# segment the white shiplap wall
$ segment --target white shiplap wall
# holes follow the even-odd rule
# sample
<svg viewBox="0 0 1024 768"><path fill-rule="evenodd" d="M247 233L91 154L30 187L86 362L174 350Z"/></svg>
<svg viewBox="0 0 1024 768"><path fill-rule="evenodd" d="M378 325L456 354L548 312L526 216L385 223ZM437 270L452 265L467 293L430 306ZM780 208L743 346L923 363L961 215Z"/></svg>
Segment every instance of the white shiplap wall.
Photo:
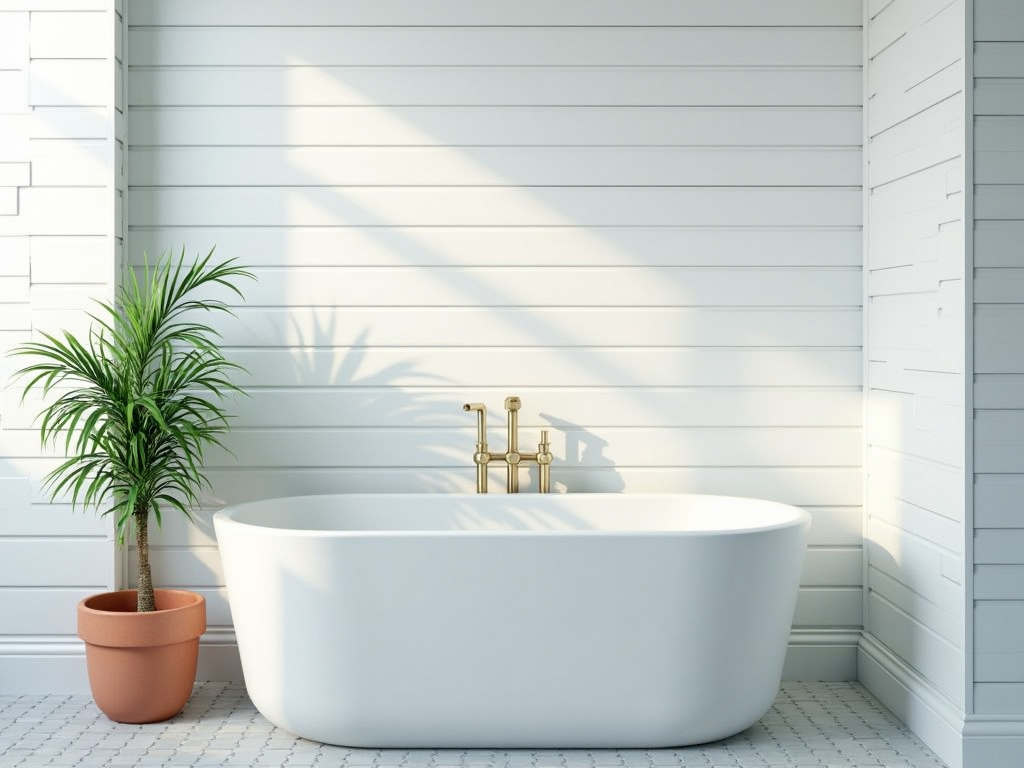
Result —
<svg viewBox="0 0 1024 768"><path fill-rule="evenodd" d="M928 0L879 1L866 3L866 215L865 312L866 554L865 622L859 673L862 681L915 728L952 765L959 763L960 731L966 706L965 551L965 393L966 389L965 292L965 4L962 0L938 5Z"/></svg>
<svg viewBox="0 0 1024 768"><path fill-rule="evenodd" d="M217 503L265 496L352 490L472 490L473 422L459 405L480 399L492 407L491 445L503 443L503 397L522 396L522 441L529 446L542 427L552 429L555 486L572 491L693 491L760 496L808 506L816 520L796 621L801 648L791 674L843 677L855 674L853 646L861 623L861 10L859 1L522 3L170 2L138 1L128 6L127 248L131 255L182 247L240 257L259 274L236 323L225 325L227 352L253 372L231 444L238 458L212 457ZM211 637L230 643L230 620L209 525L166 529L155 557L161 580L203 590L210 599Z"/></svg>
<svg viewBox="0 0 1024 768"><path fill-rule="evenodd" d="M108 0L0 0L0 618L0 692L45 692L86 688L80 644L75 637L75 603L86 595L115 585L114 549L107 525L91 514L72 514L67 504L50 505L39 489L39 480L55 463L52 456L42 455L32 421L39 400L20 406L20 390L8 383L17 362L6 357L7 349L30 338L34 329L82 328L81 315L94 298L108 298L112 290L116 244L114 190L117 60L121 3Z"/></svg>
<svg viewBox="0 0 1024 768"><path fill-rule="evenodd" d="M974 545L975 567L974 618L974 704L977 714L1016 716L1020 735L1024 744L1024 498L1024 257L1021 245L1024 240L1024 96L1024 4L995 0L976 0L974 20L974 139L975 222L974 237L974 418Z"/></svg>

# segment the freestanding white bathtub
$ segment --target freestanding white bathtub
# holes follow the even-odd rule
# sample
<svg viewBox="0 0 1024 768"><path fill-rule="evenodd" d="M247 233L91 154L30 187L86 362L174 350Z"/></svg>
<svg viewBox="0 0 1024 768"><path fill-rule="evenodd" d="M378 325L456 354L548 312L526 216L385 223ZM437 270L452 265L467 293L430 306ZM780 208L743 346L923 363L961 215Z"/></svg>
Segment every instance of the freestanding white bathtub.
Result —
<svg viewBox="0 0 1024 768"><path fill-rule="evenodd" d="M284 498L239 504L216 513L215 523L247 689L256 707L274 724L312 740L355 747L544 748L654 748L707 742L735 734L756 722L770 707L777 693L797 594L809 517L805 511L773 502L716 496L603 494L538 495L356 494Z"/></svg>

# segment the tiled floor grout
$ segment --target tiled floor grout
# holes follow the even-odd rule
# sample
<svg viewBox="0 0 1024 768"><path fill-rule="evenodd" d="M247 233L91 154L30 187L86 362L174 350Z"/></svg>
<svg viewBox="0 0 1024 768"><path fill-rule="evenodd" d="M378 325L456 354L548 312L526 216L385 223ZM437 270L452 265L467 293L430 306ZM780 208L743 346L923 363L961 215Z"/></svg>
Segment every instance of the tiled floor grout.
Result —
<svg viewBox="0 0 1024 768"><path fill-rule="evenodd" d="M255 766L280 766L290 768L325 768L329 766L383 768L616 768L921 768L943 768L943 763L858 683L785 683L771 710L755 726L727 740L688 748L646 750L364 750L325 745L301 739L267 722L252 705L240 683L205 683L198 685L185 712L168 722L150 725L126 725L111 722L97 710L90 697L50 695L0 696L0 765L4 768L193 768L236 768Z"/></svg>

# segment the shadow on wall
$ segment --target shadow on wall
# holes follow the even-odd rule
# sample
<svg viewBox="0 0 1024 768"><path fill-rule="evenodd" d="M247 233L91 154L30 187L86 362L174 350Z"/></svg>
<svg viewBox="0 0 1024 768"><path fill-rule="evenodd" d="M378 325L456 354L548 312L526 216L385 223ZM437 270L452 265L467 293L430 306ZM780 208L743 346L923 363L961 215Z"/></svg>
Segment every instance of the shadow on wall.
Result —
<svg viewBox="0 0 1024 768"><path fill-rule="evenodd" d="M542 412L541 417L548 421L554 429L563 433L565 446L565 456L563 461L553 463L553 485L558 491L573 492L620 492L625 490L625 482L613 463L604 453L609 444L605 439L579 425Z"/></svg>

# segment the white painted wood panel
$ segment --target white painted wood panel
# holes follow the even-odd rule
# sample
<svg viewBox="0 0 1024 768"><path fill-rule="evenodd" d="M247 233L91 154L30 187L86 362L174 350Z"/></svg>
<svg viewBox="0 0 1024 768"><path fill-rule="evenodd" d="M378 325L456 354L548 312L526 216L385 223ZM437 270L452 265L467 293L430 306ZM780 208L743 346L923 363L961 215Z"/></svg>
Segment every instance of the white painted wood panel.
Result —
<svg viewBox="0 0 1024 768"><path fill-rule="evenodd" d="M853 280L858 271L847 268L749 268L741 270L711 267L675 268L643 267L532 267L375 268L347 267L342 264L331 268L254 269L259 281L246 288L247 304L256 307L406 307L418 312L427 308L581 307L655 308L668 307L753 307L856 308L860 300ZM574 335L556 330L563 326L558 322L551 326L531 323L539 341L556 344ZM567 330L572 328L572 318L564 312ZM436 343L450 343L447 338L437 337ZM356 322L357 327L365 328L366 322Z"/></svg>
<svg viewBox="0 0 1024 768"><path fill-rule="evenodd" d="M975 41L993 40L998 41L1024 41L1024 20L1021 15L1019 4L1014 0L975 0Z"/></svg>
<svg viewBox="0 0 1024 768"><path fill-rule="evenodd" d="M1019 640L1024 630L1024 595L1020 588L1020 572L1024 562L1020 501L1024 474L1024 452L1019 435L1024 405L1016 388L1024 365L1024 354L1019 341L1024 309L1024 269L1020 257L1020 234L1024 219L1024 170L1021 133L1024 117L1024 36L1024 7L998 0L978 0L975 13L974 92L975 112L975 213L978 221L974 233L974 325L975 401L973 442L975 473L974 479L975 633L975 700L977 712L1021 717L1024 712L1024 661Z"/></svg>
<svg viewBox="0 0 1024 768"><path fill-rule="evenodd" d="M508 186L682 186L687 187L784 186L858 186L860 182L860 148L795 149L765 148L583 147L416 147L188 148L130 149L127 159L128 183L137 186L261 186L312 187L445 186L503 187Z"/></svg>
<svg viewBox="0 0 1024 768"><path fill-rule="evenodd" d="M31 16L30 53L33 59L87 59L106 60L111 54L112 44L111 37L114 27L107 10L73 11L43 11L35 11Z"/></svg>
<svg viewBox="0 0 1024 768"><path fill-rule="evenodd" d="M114 3L106 0L67 0L31 3L6 0L0 6L0 194L15 204L0 203L0 262L0 379L7 381L15 366L4 353L16 344L29 340L33 330L46 326L55 306L78 317L93 298L107 295L111 273L86 279L77 257L96 265L108 247L113 207L108 195L113 155L108 111L114 87L109 81ZM115 554L108 523L90 512L73 514L65 503L51 504L41 491L41 477L57 464L40 447L32 418L40 402L35 397L21 405L13 386L0 393L0 612L5 618L0 626L0 693L85 691L80 642L75 637L75 605L85 594L112 587L116 571ZM79 241L67 234L89 236Z"/></svg>
<svg viewBox="0 0 1024 768"><path fill-rule="evenodd" d="M859 388L760 388L641 387L619 388L598 385L581 389L542 387L518 389L522 399L521 422L535 428L546 425L541 412L569 423L582 424L585 420L603 426L688 427L860 427L861 405ZM465 427L465 414L460 407L463 390L426 387L403 391L385 387L306 387L298 402L289 388L250 388L249 396L231 405L239 422L255 428L336 426L393 428L414 426ZM500 387L476 393L480 399L500 409L505 393Z"/></svg>
<svg viewBox="0 0 1024 768"><path fill-rule="evenodd" d="M966 672L965 569L965 412L966 338L964 242L966 143L964 61L967 5L960 1L938 5L922 0L899 0L867 4L865 79L868 187L865 203L866 275L865 415L866 471L865 553L866 557L865 654L889 670L898 670L899 684L891 688L867 668L865 680L886 704L929 734L936 727L907 701L936 701L953 710L967 706ZM943 743L942 758L956 765L961 756Z"/></svg>
<svg viewBox="0 0 1024 768"><path fill-rule="evenodd" d="M728 2L709 4L696 0L649 0L641 4L628 0L594 3L590 0L567 0L553 7L542 0L524 0L513 7L498 3L480 3L473 0L448 0L428 8L415 0L388 0L368 6L358 0L293 0L286 8L270 3L253 3L246 0L222 0L213 7L202 0L180 0L168 6L158 0L133 0L130 22L137 25L237 25L241 17L258 26L331 25L376 26L381 25L504 25L577 26L583 23L589 26L672 25L695 26L861 26L861 4L855 0L793 0L768 6L758 0L732 0Z"/></svg>
<svg viewBox="0 0 1024 768"><path fill-rule="evenodd" d="M857 507L862 503L861 470L856 468L690 467L666 468L617 468L602 460L600 437L592 441L594 448L583 461L563 464L551 485L554 490L572 492L629 492L638 493L683 492L746 496L769 499L804 507L832 506ZM205 500L209 504L234 502L279 496L350 492L474 492L474 467L463 462L454 467L445 465L417 470L402 468L346 468L312 469L301 467L212 469L209 474L217 493ZM491 485L498 493L503 488L496 468Z"/></svg>
<svg viewBox="0 0 1024 768"><path fill-rule="evenodd" d="M265 386L384 386L401 387L436 386L441 383L468 388L468 393L480 387L585 386L658 386L743 387L755 381L761 386L859 386L861 375L859 350L816 350L812 352L766 348L745 349L697 348L577 348L570 351L543 347L502 349L493 347L414 349L416 348L369 348L350 351L313 348L293 350L240 349L231 356L251 372L251 380ZM453 373L461 360L463 367L457 380ZM474 365L464 365L468 356Z"/></svg>
<svg viewBox="0 0 1024 768"><path fill-rule="evenodd" d="M551 426L542 423L539 428L548 428L554 461L551 473L557 475L560 464L584 461L586 453L601 444L601 461L620 467L636 466L650 468L684 466L858 467L860 457L860 430L839 430L761 427L756 429L675 428L653 438L650 428L601 427L599 438L590 427L563 426L557 416L551 416ZM223 451L209 450L205 460L210 468L243 466L274 468L284 455L297 467L419 467L458 466L467 454L471 456L475 435L472 425L463 431L429 429L323 428L259 430L237 429L229 443L233 456ZM522 423L521 446L535 446L539 438L539 429ZM504 450L504 439L491 444Z"/></svg>
<svg viewBox="0 0 1024 768"><path fill-rule="evenodd" d="M127 8L127 256L138 262L142 251L209 248L255 265L260 282L246 287L248 303L225 329L229 354L250 368L254 397L238 406L235 459L215 458L210 506L259 496L352 490L472 490L472 470L464 452L474 437L460 403L478 399L492 403L492 442L500 442L501 398L521 394L523 444L548 427L558 451L556 487L563 491L674 490L754 495L812 506L816 525L796 622L802 627L860 626L860 256L861 252L859 6L851 2L754 4L706 4L468 5L449 0L424 15L420 5L310 3L222 5L132 3ZM221 599L207 529L175 527L159 535L159 556L175 578Z"/></svg>
<svg viewBox="0 0 1024 768"><path fill-rule="evenodd" d="M660 66L836 66L860 66L860 31L855 28L798 28L665 26L661 27L621 27L610 36L605 28L580 26L546 26L524 31L522 27L478 26L405 26L355 27L347 26L290 26L286 35L277 27L140 27L133 31L131 56L133 67L201 67L224 66L248 67L289 65L346 66L541 66L545 67Z"/></svg>
<svg viewBox="0 0 1024 768"><path fill-rule="evenodd" d="M132 227L133 253L179 251L184 243L210 243L222 255L244 255L247 264L277 268L359 266L600 266L789 267L861 267L861 238L859 225L822 229L812 227L729 227L697 226L635 227L569 225L555 228L490 226L486 228L389 226L386 230L375 227L226 227L216 226Z"/></svg>
<svg viewBox="0 0 1024 768"><path fill-rule="evenodd" d="M404 187L296 187L188 188L161 187L133 189L131 207L133 226L296 226L303 227L362 226L391 227L400 225L425 227L446 226L498 227L509 226L729 226L855 227L862 213L859 189L836 187L813 189L786 187L765 188L591 187L578 189L559 187L450 187L428 188Z"/></svg>
<svg viewBox="0 0 1024 768"><path fill-rule="evenodd" d="M632 106L628 108L592 106L424 106L392 105L386 111L374 106L291 106L284 115L278 107L235 107L215 105L168 109L134 106L128 115L128 136L133 147L381 147L590 147L594 146L673 147L860 147L859 105L840 107L722 107Z"/></svg>
<svg viewBox="0 0 1024 768"><path fill-rule="evenodd" d="M542 344L553 346L757 346L777 340L790 347L858 347L861 341L860 310L854 306L843 309L831 307L700 306L696 307L632 306L481 307L475 306L359 307L356 300L349 307L248 306L238 311L239 322L223 329L223 343L227 346L395 346L528 346ZM602 292L593 290L573 300L597 301ZM717 300L742 301L742 291L734 296L712 296ZM693 303L705 302L710 293L701 293ZM817 281L799 281L803 285L817 285ZM549 329L559 327L557 336Z"/></svg>
<svg viewBox="0 0 1024 768"><path fill-rule="evenodd" d="M647 67L637 68L596 67L578 68L535 67L523 68L437 67L277 67L254 70L229 68L215 73L208 69L134 69L127 82L129 104L144 106L178 106L233 105L297 107L395 105L572 106L856 106L860 101L860 73L858 67L780 68ZM50 92L41 80L38 104L46 104ZM71 76L65 71L56 71L52 78Z"/></svg>

